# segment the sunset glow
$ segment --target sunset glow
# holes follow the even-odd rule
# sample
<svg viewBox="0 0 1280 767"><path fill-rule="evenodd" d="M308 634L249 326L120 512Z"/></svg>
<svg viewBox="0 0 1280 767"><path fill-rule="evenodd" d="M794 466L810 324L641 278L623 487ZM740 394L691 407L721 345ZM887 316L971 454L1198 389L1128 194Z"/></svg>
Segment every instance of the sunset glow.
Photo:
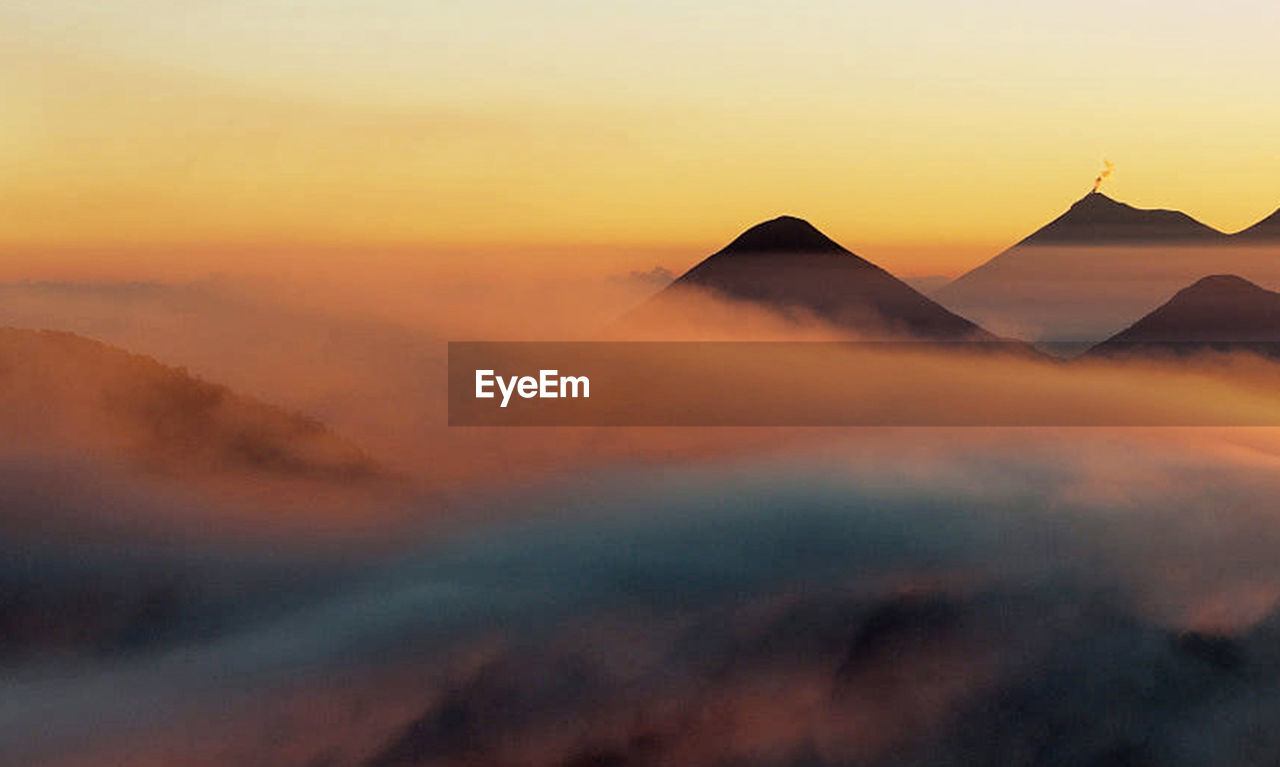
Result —
<svg viewBox="0 0 1280 767"><path fill-rule="evenodd" d="M861 8L838 2L776 3L543 3L267 0L246 13L242 4L20 0L0 8L0 159L0 232L6 277L39 277L51 262L93 268L105 254L180 249L241 254L233 263L260 262L289 247L416 248L427 259L462 248L554 261L562 248L623 268L690 265L748 224L785 212L805 216L851 248L900 274L959 273L1015 241L1087 191L1104 158L1116 161L1107 193L1138 206L1178 208L1226 231L1242 228L1280 206L1280 56L1277 13L1269 3L1231 2L1208 14L1190 3L1088 2L1060 4L912 2ZM229 268L197 254L187 270Z"/></svg>
<svg viewBox="0 0 1280 767"><path fill-rule="evenodd" d="M3 0L0 24L0 763L38 767L931 767L962 765L1275 767L1280 754L1280 56L1277 1L956 0Z"/></svg>

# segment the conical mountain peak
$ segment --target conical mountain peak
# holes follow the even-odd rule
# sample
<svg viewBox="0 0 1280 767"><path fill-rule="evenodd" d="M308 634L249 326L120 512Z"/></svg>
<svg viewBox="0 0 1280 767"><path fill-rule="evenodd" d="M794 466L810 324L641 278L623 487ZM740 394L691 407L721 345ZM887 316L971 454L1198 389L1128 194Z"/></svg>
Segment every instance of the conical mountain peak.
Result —
<svg viewBox="0 0 1280 767"><path fill-rule="evenodd" d="M1071 205L1069 209L1085 211L1101 211L1119 209L1138 210L1132 206L1117 200L1101 192L1094 191L1085 195Z"/></svg>
<svg viewBox="0 0 1280 767"><path fill-rule="evenodd" d="M755 225L746 230L723 249L721 253L809 253L832 252L848 253L849 252L824 234L806 220L794 216L784 215Z"/></svg>
<svg viewBox="0 0 1280 767"><path fill-rule="evenodd" d="M1179 296L1245 297L1250 296L1275 295L1273 293L1250 281L1239 276L1231 274L1219 274L1204 277L1190 286L1179 291Z"/></svg>
<svg viewBox="0 0 1280 767"><path fill-rule="evenodd" d="M837 244L807 221L793 216L783 216L752 226L719 251L700 262L651 300L647 312L660 312L690 288L723 299L749 303L790 316L798 314L815 317L833 325L879 336L907 336L932 339L993 339L991 335L964 318L955 315L879 267Z"/></svg>
<svg viewBox="0 0 1280 767"><path fill-rule="evenodd" d="M1166 302L1096 348L1101 352L1142 348L1150 345L1189 350L1203 345L1224 346L1246 343L1274 344L1280 340L1280 293L1269 290L1236 275L1220 274L1205 277L1178 292Z"/></svg>

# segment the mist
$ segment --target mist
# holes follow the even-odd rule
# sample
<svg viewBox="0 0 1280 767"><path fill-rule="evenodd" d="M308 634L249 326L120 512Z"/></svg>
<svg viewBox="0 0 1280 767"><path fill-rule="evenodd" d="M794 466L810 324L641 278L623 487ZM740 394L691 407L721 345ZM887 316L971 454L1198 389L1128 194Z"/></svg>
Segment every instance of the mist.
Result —
<svg viewBox="0 0 1280 767"><path fill-rule="evenodd" d="M277 280L224 277L191 283L18 283L3 287L5 325L71 331L154 360L56 356L59 387L8 385L6 418L35 418L45 439L3 450L6 637L0 748L32 765L755 764L759 765L1017 763L1032 735L1010 723L1029 710L1085 763L1119 753L1191 765L1276 709L1269 640L1280 579L1273 555L1280 531L1270 513L1280 456L1280 431L1265 428L459 429L444 425L445 341L627 339L862 340L805 316L784 317L704 296L690 297L687 312L636 328L619 321L655 288L628 275L515 281L477 273L382 292L368 276L344 293L330 277L302 290ZM832 359L832 384L796 393L819 414L852 398L908 403L917 391L903 381L947 381L946 394L917 400L913 413L941 424L958 410L1057 407L1100 413L1246 418L1275 411L1275 363L1245 354L1063 362L1031 354L983 357L921 351ZM277 462L225 460L219 447L297 416L322 425L325 444L356 451L371 467L367 479L297 471ZM201 427L173 443L136 440L154 425L103 407L101 391L146 392L137 364L164 381L228 387L213 410L178 410ZM1077 724L1081 712L1142 699L1149 679L1168 687L1167 706L1124 708L1127 726L1105 731ZM777 373L759 369L743 381L743 402L764 396ZM307 440L289 436L280 449L313 456ZM49 371L24 353L21 381ZM1208 708L1252 711L1229 721L1201 715ZM1278 753L1261 735L1256 754Z"/></svg>
<svg viewBox="0 0 1280 767"><path fill-rule="evenodd" d="M1090 685L1129 684L1131 675L1153 675L1171 688L1166 705L1146 712L1151 733L1066 730L1072 748L1099 754L1141 734L1143 747L1191 764L1202 744L1181 735L1179 715L1206 702L1191 678L1227 699L1261 705L1275 681L1260 642L1280 584L1272 553L1280 533L1266 503L1275 488L1275 453L1213 437L1216 451L1158 435L990 433L981 441L934 432L881 434L874 447L864 440L754 460L673 471L628 470L510 497L500 506L521 505L520 519L486 523L387 555L301 607L214 638L80 671L74 678L29 676L15 689L27 705L7 712L1 734L12 753L44 754L89 747L93 762L223 764L232 753L241 764L432 764L464 759L482 763L565 764L595 749L639 760L714 763L741 758L771 764L877 763L911 754L932 759L965 754L965 729L989 728L990 763L1002 763L1022 737L996 727L1001 709L983 708L1000 689L1031 697L1046 717L1067 716L1068 707L1128 705ZM1081 682L1062 686L1056 672L1081 667Z"/></svg>
<svg viewBox="0 0 1280 767"><path fill-rule="evenodd" d="M1143 244L1118 246L1022 245L1012 248L975 270L1000 288L974 287L962 280L935 292L935 297L950 309L996 333L1035 342L1058 342L1097 343L1120 331L1201 278L1214 274L1235 274L1272 290L1280 288L1280 269L1276 245L1231 243L1214 245Z"/></svg>

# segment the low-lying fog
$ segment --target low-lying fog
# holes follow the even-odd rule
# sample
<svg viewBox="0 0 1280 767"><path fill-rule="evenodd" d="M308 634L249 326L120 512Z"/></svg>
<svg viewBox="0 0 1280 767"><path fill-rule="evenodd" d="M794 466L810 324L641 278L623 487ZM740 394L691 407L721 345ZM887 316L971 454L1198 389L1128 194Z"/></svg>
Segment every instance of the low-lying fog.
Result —
<svg viewBox="0 0 1280 767"><path fill-rule="evenodd" d="M165 469L120 458L103 440L82 448L73 435L35 446L11 439L0 458L4 526L0 597L0 752L29 765L380 765L1267 764L1280 757L1272 723L1280 709L1278 520L1280 432L1270 429L448 429L443 404L445 341L618 337L612 321L654 289L652 280L490 276L257 281L228 278L184 284L13 283L0 289L0 325L73 331L177 367L263 403L315 417L379 468L373 481L273 475L261 467L198 463ZM1117 407L1274 409L1273 363L1242 356L1185 362L1087 362L1070 388L1041 359L925 360L926 373L956 380L956 400L921 402L921 408L973 407L974 391L996 399L1089 396ZM714 315L715 338L833 338L815 322L796 326L736 306L696 306L697 324ZM74 391L93 390L94 369L77 369ZM691 328L676 321L651 333L682 338Z"/></svg>

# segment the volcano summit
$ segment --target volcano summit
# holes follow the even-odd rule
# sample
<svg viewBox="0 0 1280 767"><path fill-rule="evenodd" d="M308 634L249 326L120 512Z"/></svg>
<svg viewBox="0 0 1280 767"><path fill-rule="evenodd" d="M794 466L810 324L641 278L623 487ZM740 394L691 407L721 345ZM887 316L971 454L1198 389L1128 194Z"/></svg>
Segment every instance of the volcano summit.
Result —
<svg viewBox="0 0 1280 767"><path fill-rule="evenodd" d="M1178 290L1207 275L1231 272L1267 286L1280 286L1280 216L1276 215L1238 234L1229 236L1179 211L1137 208L1093 191L1071 205L1068 210L1016 244L932 294L948 309L964 314L996 332L1036 341L1098 342L1129 325Z"/></svg>
<svg viewBox="0 0 1280 767"><path fill-rule="evenodd" d="M995 340L987 331L936 303L880 267L842 247L805 220L790 216L782 216L751 227L723 248L682 275L635 314L641 319L660 316L672 310L679 298L699 294L755 305L789 317L810 316L866 336L915 338L933 340Z"/></svg>

